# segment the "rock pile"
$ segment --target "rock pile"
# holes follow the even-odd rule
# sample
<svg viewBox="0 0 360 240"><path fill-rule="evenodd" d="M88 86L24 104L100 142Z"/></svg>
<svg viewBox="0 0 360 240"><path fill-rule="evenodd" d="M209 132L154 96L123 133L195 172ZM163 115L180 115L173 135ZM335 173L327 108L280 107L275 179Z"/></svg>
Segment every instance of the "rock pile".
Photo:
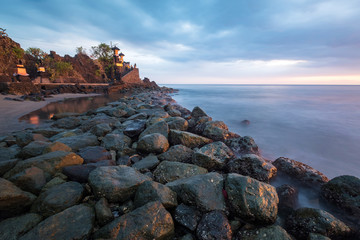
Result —
<svg viewBox="0 0 360 240"><path fill-rule="evenodd" d="M196 239L204 240L215 239L328 239L357 239L353 226L349 226L329 213L318 209L302 208L295 210L295 200L286 198L297 196L291 186L276 189L269 183L279 170L321 187L321 193L324 197L352 214L359 214L359 179L352 177L342 177L328 181L326 177L308 166L290 159L280 158L273 163L261 156L258 147L251 137L242 137L230 131L222 121L214 121L200 107L195 107L192 112L174 103L165 91L149 91L122 98L103 107L80 115L68 114L57 115L51 128L25 130L0 138L0 236L5 239ZM281 209L286 209L285 224L278 221Z"/></svg>

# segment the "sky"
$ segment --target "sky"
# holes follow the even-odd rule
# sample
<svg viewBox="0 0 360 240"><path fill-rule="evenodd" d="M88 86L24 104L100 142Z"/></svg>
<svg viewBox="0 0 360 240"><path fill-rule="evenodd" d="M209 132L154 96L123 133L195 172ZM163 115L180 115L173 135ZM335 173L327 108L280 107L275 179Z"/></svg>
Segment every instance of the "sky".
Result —
<svg viewBox="0 0 360 240"><path fill-rule="evenodd" d="M61 55L68 54L74 56L76 47L82 46L90 52L91 47L103 42L115 44L125 55L124 59L138 65L142 78L147 77L161 84L347 84L360 84L360 0L354 0L204 0L112 0L1 0L0 27L7 29L8 35L25 49L29 47L38 47L47 52L53 50Z"/></svg>

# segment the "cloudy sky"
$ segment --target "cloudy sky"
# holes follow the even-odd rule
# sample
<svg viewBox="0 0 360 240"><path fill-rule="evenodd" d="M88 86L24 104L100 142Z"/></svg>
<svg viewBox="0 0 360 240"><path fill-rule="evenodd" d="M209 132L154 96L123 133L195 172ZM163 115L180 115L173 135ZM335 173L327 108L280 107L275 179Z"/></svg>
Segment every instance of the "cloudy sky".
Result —
<svg viewBox="0 0 360 240"><path fill-rule="evenodd" d="M221 83L246 84L360 84L360 0L230 0L226 1L214 0L112 0L1 0L0 27L7 29L7 33L24 48L39 47L45 51L54 50L60 54L74 55L76 46L82 46L88 49L102 42L116 44L125 55L125 60L136 63L140 69L141 77L147 77L160 83Z"/></svg>

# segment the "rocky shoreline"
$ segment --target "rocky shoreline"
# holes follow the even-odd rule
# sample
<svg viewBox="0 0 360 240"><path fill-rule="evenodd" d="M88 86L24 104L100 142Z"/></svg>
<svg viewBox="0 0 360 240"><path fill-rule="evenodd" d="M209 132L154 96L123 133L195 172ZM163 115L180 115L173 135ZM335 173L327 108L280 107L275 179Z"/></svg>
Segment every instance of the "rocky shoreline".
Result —
<svg viewBox="0 0 360 240"><path fill-rule="evenodd" d="M288 158L281 157L272 162L262 157L257 145L251 137L239 135L230 131L224 122L213 120L199 106L190 111L178 105L169 95L171 89L162 88L157 90L141 90L108 105L82 114L67 113L55 115L51 128L29 129L0 137L0 235L4 239L205 239L358 239L360 232L360 179L350 176L340 176L330 180L323 174L307 165ZM297 183L311 188L323 203L336 209L331 213L320 209L297 207L298 191L296 186L284 185L276 188L269 183L278 175L290 176Z"/></svg>

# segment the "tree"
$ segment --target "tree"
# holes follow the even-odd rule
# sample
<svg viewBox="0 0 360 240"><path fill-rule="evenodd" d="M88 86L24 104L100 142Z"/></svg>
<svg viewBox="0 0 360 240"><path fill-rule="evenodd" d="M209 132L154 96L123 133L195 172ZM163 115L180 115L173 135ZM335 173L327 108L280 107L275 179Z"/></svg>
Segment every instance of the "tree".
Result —
<svg viewBox="0 0 360 240"><path fill-rule="evenodd" d="M91 57L98 59L104 66L108 65L112 63L112 50L109 45L108 45L105 43L101 43L97 46L92 46L92 52Z"/></svg>
<svg viewBox="0 0 360 240"><path fill-rule="evenodd" d="M81 46L80 47L76 47L76 53L79 54L87 55L86 50L86 49Z"/></svg>
<svg viewBox="0 0 360 240"><path fill-rule="evenodd" d="M44 60L44 59L47 55L48 54L39 48L31 47L30 47L26 50L26 54L28 54L36 59L37 63L39 63Z"/></svg>

